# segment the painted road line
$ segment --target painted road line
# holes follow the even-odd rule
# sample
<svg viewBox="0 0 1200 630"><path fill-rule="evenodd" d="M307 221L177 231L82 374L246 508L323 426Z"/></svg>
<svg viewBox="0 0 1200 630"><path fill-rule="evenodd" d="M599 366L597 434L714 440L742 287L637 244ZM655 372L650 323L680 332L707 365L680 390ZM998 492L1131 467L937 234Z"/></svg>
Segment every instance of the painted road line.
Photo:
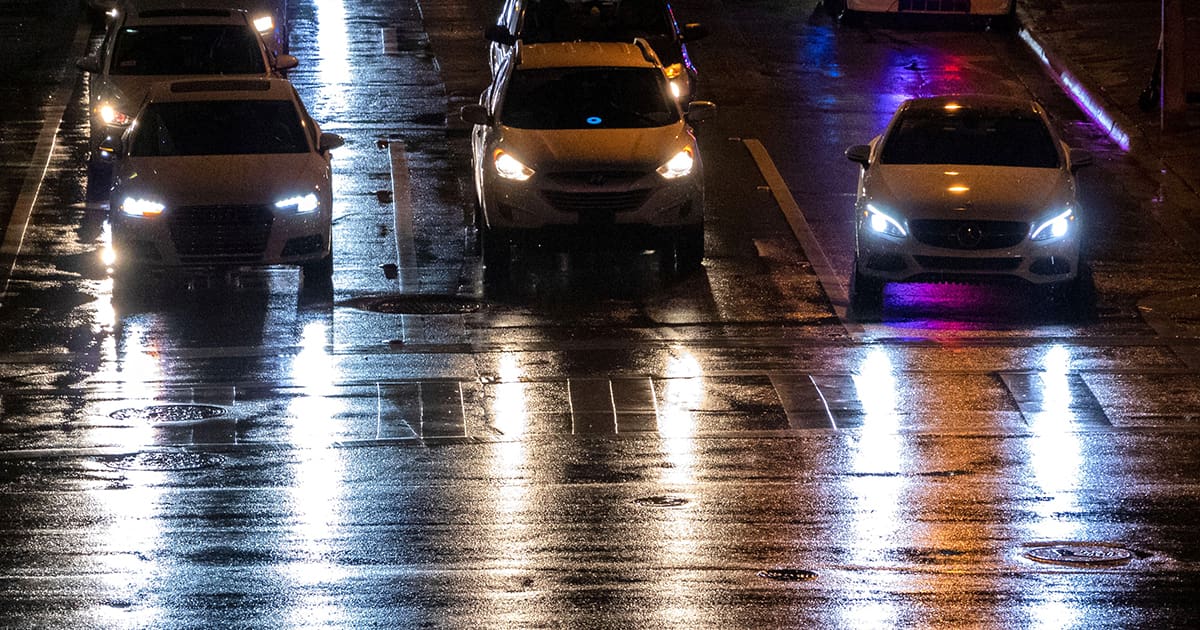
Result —
<svg viewBox="0 0 1200 630"><path fill-rule="evenodd" d="M53 93L45 112L45 123L40 133L10 220L4 231L4 240L0 247L0 306L8 293L8 288L25 235L56 143L56 137L78 75L70 72ZM90 33L91 25L85 21L79 24L72 47L72 58L79 58L85 53Z"/></svg>
<svg viewBox="0 0 1200 630"><path fill-rule="evenodd" d="M765 148L757 139L744 139L743 141L757 165L764 179L813 269L826 295L830 298L836 314L843 326L852 337L859 339L864 335L863 327L848 318L848 292L833 269L805 219L802 212Z"/></svg>
<svg viewBox="0 0 1200 630"><path fill-rule="evenodd" d="M394 208L394 232L397 249L398 264L401 289L406 288L406 280L416 281L415 265L416 261L410 174L406 158L405 144L401 141L393 140L388 143Z"/></svg>

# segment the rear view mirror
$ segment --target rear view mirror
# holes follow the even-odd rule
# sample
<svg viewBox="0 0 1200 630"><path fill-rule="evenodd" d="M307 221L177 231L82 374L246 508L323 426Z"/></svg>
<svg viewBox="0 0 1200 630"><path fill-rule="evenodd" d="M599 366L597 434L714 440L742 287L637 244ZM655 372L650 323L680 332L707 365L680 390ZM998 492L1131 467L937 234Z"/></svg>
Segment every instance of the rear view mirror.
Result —
<svg viewBox="0 0 1200 630"><path fill-rule="evenodd" d="M299 59L293 55L287 54L279 54L274 61L274 66L277 71L285 71L297 67L299 64Z"/></svg>
<svg viewBox="0 0 1200 630"><path fill-rule="evenodd" d="M705 37L708 35L708 29L701 24L697 23L690 23L684 25L681 29L681 37L682 41L687 42L695 41Z"/></svg>
<svg viewBox="0 0 1200 630"><path fill-rule="evenodd" d="M343 137L337 134L329 132L322 132L319 139L319 151L324 152L338 148L344 145L345 141Z"/></svg>
<svg viewBox="0 0 1200 630"><path fill-rule="evenodd" d="M509 46L516 44L516 39L505 27L498 25L491 25L485 29L484 34L486 40Z"/></svg>
<svg viewBox="0 0 1200 630"><path fill-rule="evenodd" d="M1070 165L1070 170L1075 171L1082 167L1091 166L1094 162L1093 155L1087 150L1075 148L1068 149L1068 158Z"/></svg>
<svg viewBox="0 0 1200 630"><path fill-rule="evenodd" d="M869 163L871 149L870 145L863 144L861 145L854 145L846 149L845 155L848 159L861 165L866 168Z"/></svg>
<svg viewBox="0 0 1200 630"><path fill-rule="evenodd" d="M693 101L687 104L685 116L686 120L690 123L697 123L712 118L716 113L716 105L709 101Z"/></svg>
<svg viewBox="0 0 1200 630"><path fill-rule="evenodd" d="M112 161L120 157L123 152L123 148L124 144L120 136L109 135L105 137L97 147L99 158L103 161Z"/></svg>
<svg viewBox="0 0 1200 630"><path fill-rule="evenodd" d="M460 111L460 117L463 121L477 125L487 126L492 124L492 119L486 107L476 104L472 104L463 106Z"/></svg>
<svg viewBox="0 0 1200 630"><path fill-rule="evenodd" d="M99 73L101 70L101 66L99 58L94 55L89 55L91 56L82 57L76 60L76 67L88 73Z"/></svg>

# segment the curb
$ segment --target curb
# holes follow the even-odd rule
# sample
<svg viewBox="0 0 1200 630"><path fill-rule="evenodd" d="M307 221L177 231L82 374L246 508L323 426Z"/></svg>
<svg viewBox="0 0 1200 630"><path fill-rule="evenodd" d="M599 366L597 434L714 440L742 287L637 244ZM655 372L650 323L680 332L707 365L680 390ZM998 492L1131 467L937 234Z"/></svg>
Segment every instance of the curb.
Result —
<svg viewBox="0 0 1200 630"><path fill-rule="evenodd" d="M1042 62L1051 77L1076 103L1123 151L1137 153L1150 147L1134 123L1130 120L1106 96L1098 96L1086 87L1090 82L1085 71L1060 57L1037 31L1029 26L1034 22L1018 4L1017 15L1019 26L1018 35Z"/></svg>

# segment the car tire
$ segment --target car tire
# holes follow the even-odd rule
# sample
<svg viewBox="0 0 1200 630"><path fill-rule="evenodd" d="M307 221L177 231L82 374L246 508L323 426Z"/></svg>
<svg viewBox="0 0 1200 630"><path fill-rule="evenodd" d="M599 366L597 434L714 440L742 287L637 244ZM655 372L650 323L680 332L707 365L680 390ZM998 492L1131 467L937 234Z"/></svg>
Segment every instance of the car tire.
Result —
<svg viewBox="0 0 1200 630"><path fill-rule="evenodd" d="M852 317L859 320L873 319L879 317L883 303L883 293L885 282L877 279L868 277L860 273L856 261L854 271L850 281L849 292L850 309Z"/></svg>
<svg viewBox="0 0 1200 630"><path fill-rule="evenodd" d="M1076 277L1072 280L1042 287L1041 294L1042 301L1061 312L1063 316L1072 321L1085 321L1093 317L1095 313L1096 300L1094 283L1092 277L1090 266L1081 263Z"/></svg>
<svg viewBox="0 0 1200 630"><path fill-rule="evenodd" d="M472 227L473 227L474 237L471 243L472 252L477 258L483 255L483 234L485 227L485 222L481 205L476 199L472 204L473 208Z"/></svg>
<svg viewBox="0 0 1200 630"><path fill-rule="evenodd" d="M307 286L322 286L331 283L333 270L333 259L332 252L319 260L301 264L302 283Z"/></svg>
<svg viewBox="0 0 1200 630"><path fill-rule="evenodd" d="M702 226L693 228L685 228L679 231L675 236L673 245L676 269L681 272L692 271L701 268L704 256L704 230Z"/></svg>
<svg viewBox="0 0 1200 630"><path fill-rule="evenodd" d="M485 277L495 279L507 275L510 267L512 254L511 249L512 245L510 239L504 234L497 230L481 226L479 240L482 251L481 255L484 269Z"/></svg>

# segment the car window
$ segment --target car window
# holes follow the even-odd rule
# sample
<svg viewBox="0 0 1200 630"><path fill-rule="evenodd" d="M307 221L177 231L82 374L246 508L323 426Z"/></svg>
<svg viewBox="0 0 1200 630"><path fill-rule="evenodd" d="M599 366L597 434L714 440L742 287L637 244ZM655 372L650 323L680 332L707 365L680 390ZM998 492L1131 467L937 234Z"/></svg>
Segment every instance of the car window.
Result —
<svg viewBox="0 0 1200 630"><path fill-rule="evenodd" d="M109 70L112 75L178 75L263 74L268 71L260 51L256 33L243 26L228 25L164 25L162 26L125 27L117 34Z"/></svg>
<svg viewBox="0 0 1200 630"><path fill-rule="evenodd" d="M513 73L504 96L499 117L501 124L513 127L535 129L641 128L664 126L679 121L679 113L668 91L665 78L659 70L652 68L616 68L589 67L517 70Z"/></svg>
<svg viewBox="0 0 1200 630"><path fill-rule="evenodd" d="M884 164L950 164L1050 168L1059 167L1059 158L1052 136L1041 119L1030 116L996 115L967 110L956 114L945 114L941 112L910 112L897 121L884 143L880 160Z"/></svg>
<svg viewBox="0 0 1200 630"><path fill-rule="evenodd" d="M576 41L632 41L635 37L652 38L666 36L672 33L665 6L660 1L648 0L587 1L573 0L542 0L530 4L526 10L519 37L528 43Z"/></svg>
<svg viewBox="0 0 1200 630"><path fill-rule="evenodd" d="M303 153L309 150L300 118L292 102L283 100L238 100L234 101L196 101L151 103L138 119L134 135L130 143L129 154L134 157Z"/></svg>

